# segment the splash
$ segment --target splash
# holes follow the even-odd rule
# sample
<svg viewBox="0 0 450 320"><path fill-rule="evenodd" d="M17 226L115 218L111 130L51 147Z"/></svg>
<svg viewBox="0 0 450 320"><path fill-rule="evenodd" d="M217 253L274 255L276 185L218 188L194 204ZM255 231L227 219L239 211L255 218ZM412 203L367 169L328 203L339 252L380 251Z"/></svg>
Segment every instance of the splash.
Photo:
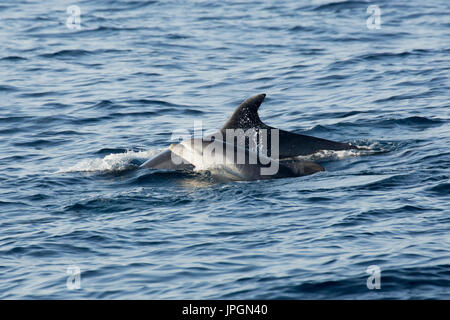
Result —
<svg viewBox="0 0 450 320"><path fill-rule="evenodd" d="M83 160L76 164L67 168L61 168L55 173L82 172L115 172L128 170L139 167L140 164L152 157L162 150L133 151L129 150L124 153L111 153L103 158L87 159Z"/></svg>
<svg viewBox="0 0 450 320"><path fill-rule="evenodd" d="M358 149L342 150L338 151L330 150L321 150L311 155L294 157L293 159L308 161L332 161L346 159L344 158L357 157L371 155L379 153L388 152L390 148L387 148L378 142L374 142L368 145L357 145Z"/></svg>

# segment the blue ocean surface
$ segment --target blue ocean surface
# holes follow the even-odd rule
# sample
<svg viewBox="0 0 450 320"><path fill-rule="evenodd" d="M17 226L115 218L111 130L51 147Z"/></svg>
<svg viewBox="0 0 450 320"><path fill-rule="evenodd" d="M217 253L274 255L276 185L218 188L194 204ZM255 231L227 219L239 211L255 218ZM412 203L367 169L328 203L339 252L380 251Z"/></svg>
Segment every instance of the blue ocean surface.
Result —
<svg viewBox="0 0 450 320"><path fill-rule="evenodd" d="M25 1L0 1L0 299L450 299L450 2L446 0L308 1L287 0L157 1L117 0ZM243 100L258 93L268 94L259 112L263 121L284 130L359 145L365 150L319 152L307 158L321 164L327 171L303 177L258 181L218 182L205 175L138 168L141 164L169 146L174 129L192 130L194 121L202 121L205 132L219 129ZM378 14L367 7L377 5Z"/></svg>

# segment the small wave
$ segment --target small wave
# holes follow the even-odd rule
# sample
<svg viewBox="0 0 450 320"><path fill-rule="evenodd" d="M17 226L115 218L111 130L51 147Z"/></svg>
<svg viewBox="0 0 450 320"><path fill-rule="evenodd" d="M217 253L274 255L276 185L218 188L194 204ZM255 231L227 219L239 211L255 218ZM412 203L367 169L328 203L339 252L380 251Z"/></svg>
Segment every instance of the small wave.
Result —
<svg viewBox="0 0 450 320"><path fill-rule="evenodd" d="M143 99L133 99L129 100L125 100L124 102L133 105L141 105L139 104L146 105L167 106L170 107L176 107L181 106L176 104L161 100Z"/></svg>
<svg viewBox="0 0 450 320"><path fill-rule="evenodd" d="M13 145L21 147L52 147L63 144L67 142L66 140L52 140L40 139L36 139L38 140L23 142L15 142Z"/></svg>
<svg viewBox="0 0 450 320"><path fill-rule="evenodd" d="M60 57L77 57L91 54L91 52L86 50L78 49L74 50L62 50L51 53L42 54L41 57L47 58Z"/></svg>
<svg viewBox="0 0 450 320"><path fill-rule="evenodd" d="M429 190L438 194L441 194L447 196L450 194L450 183L440 183L429 189Z"/></svg>
<svg viewBox="0 0 450 320"><path fill-rule="evenodd" d="M18 88L13 86L7 85L0 85L0 92L11 92L18 91Z"/></svg>
<svg viewBox="0 0 450 320"><path fill-rule="evenodd" d="M171 33L166 36L170 39L187 39L192 37L186 34Z"/></svg>
<svg viewBox="0 0 450 320"><path fill-rule="evenodd" d="M110 116L113 117L145 117L157 115L159 113L152 111L147 111L145 112L121 112L111 113Z"/></svg>
<svg viewBox="0 0 450 320"><path fill-rule="evenodd" d="M127 2L113 1L112 3L108 0L108 5L103 8L100 8L96 10L99 12L109 12L107 13L113 12L120 11L118 12L130 11L139 9L143 10L142 9L148 6L153 5L158 3L159 2L155 0L153 1L125 1Z"/></svg>
<svg viewBox="0 0 450 320"><path fill-rule="evenodd" d="M360 8L364 8L364 6L367 6L367 2L361 1L341 1L339 2L333 2L321 5L315 8L314 11L331 11L338 12L342 10L349 9Z"/></svg>
<svg viewBox="0 0 450 320"><path fill-rule="evenodd" d="M28 98L35 98L51 96L57 95L61 95L63 93L52 91L49 91L45 92L37 92L23 93L19 96L21 97Z"/></svg>
<svg viewBox="0 0 450 320"><path fill-rule="evenodd" d="M0 201L0 207L5 206L9 206L13 207L18 206L29 206L29 204L22 202L5 201Z"/></svg>
<svg viewBox="0 0 450 320"><path fill-rule="evenodd" d="M364 54L358 57L364 60L377 60L391 58L402 58L410 56L421 55L427 54L431 52L433 52L432 51L424 49L414 49L410 51L394 52L381 52Z"/></svg>
<svg viewBox="0 0 450 320"><path fill-rule="evenodd" d="M343 80L350 77L350 75L346 75L332 74L333 75L329 75L318 78L317 80L321 81L328 80Z"/></svg>
<svg viewBox="0 0 450 320"><path fill-rule="evenodd" d="M13 61L13 62L26 60L28 59L20 56L8 56L6 57L0 58L1 61Z"/></svg>
<svg viewBox="0 0 450 320"><path fill-rule="evenodd" d="M357 214L347 216L341 221L335 224L334 226L346 227L351 226L357 226L366 223L379 220L383 218L388 219L393 216L397 217L401 214L408 215L415 212L422 212L430 210L429 208L422 207L410 205L403 205L397 208L385 209L376 209L358 212Z"/></svg>
<svg viewBox="0 0 450 320"><path fill-rule="evenodd" d="M380 60L390 58L401 58L409 56L417 53L418 52L410 51L412 52L406 51L402 51L404 52L393 53L395 52L389 52L371 53L362 55L357 58L370 61L376 60Z"/></svg>
<svg viewBox="0 0 450 320"><path fill-rule="evenodd" d="M378 123L381 125L386 125L390 126L395 125L418 126L428 126L442 124L444 120L438 119L433 119L424 117L416 116L411 116L413 117L409 117L398 119L387 119L380 122Z"/></svg>
<svg viewBox="0 0 450 320"><path fill-rule="evenodd" d="M312 27L299 25L297 25L289 29L289 31L296 32L306 32L315 31L316 29Z"/></svg>
<svg viewBox="0 0 450 320"><path fill-rule="evenodd" d="M335 61L329 64L328 68L330 71L339 70L348 66L349 65L353 65L357 63L377 61L386 61L392 59L403 59L409 57L421 56L429 52L421 49L414 49L416 50L397 52L385 52L369 53L351 57L347 59L343 60ZM422 70L419 72L423 72Z"/></svg>
<svg viewBox="0 0 450 320"><path fill-rule="evenodd" d="M394 95L387 98L383 98L375 100L374 102L377 103L388 102L392 101L405 100L413 99L424 98L430 95L431 91L426 91L424 92L415 93L411 94L404 94Z"/></svg>
<svg viewBox="0 0 450 320"><path fill-rule="evenodd" d="M98 102L93 106L92 107L92 108L96 108L100 109L112 107L111 106L115 104L112 101L108 100L103 100L99 102Z"/></svg>
<svg viewBox="0 0 450 320"><path fill-rule="evenodd" d="M331 112L325 112L320 114L321 117L328 118L345 118L361 114L370 113L371 113L371 111L354 110L352 111Z"/></svg>
<svg viewBox="0 0 450 320"><path fill-rule="evenodd" d="M64 58L79 57L108 53L120 53L129 51L129 50L107 49L100 49L92 51L80 49L66 49L58 51L51 53L47 53L39 55L44 58Z"/></svg>
<svg viewBox="0 0 450 320"><path fill-rule="evenodd" d="M362 186L363 189L372 190L388 190L396 187L400 185L404 186L411 182L411 180L415 180L414 179L411 174L395 174L397 175L392 175L387 177L384 179L371 183Z"/></svg>
<svg viewBox="0 0 450 320"><path fill-rule="evenodd" d="M91 29L84 29L79 33L92 33L99 32L103 33L108 32L112 32L129 31L136 32L142 29L141 27L136 28L132 27L119 27L105 26L101 25L101 26Z"/></svg>
<svg viewBox="0 0 450 320"><path fill-rule="evenodd" d="M54 130L47 130L49 131L44 131L35 135L35 137L54 137L59 135L66 136L79 135L83 135L88 134L83 132L71 130L64 130L60 131Z"/></svg>
<svg viewBox="0 0 450 320"><path fill-rule="evenodd" d="M83 172L118 172L137 168L142 163L158 153L161 150L135 151L128 150L124 153L112 153L104 157L105 158L88 159L83 160L73 166L66 168L61 168L55 173Z"/></svg>

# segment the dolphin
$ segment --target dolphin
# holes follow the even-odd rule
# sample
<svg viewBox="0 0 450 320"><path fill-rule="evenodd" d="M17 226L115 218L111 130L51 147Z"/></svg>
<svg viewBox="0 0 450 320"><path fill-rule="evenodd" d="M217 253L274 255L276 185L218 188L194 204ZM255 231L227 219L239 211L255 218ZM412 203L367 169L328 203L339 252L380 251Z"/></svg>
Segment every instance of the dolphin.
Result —
<svg viewBox="0 0 450 320"><path fill-rule="evenodd" d="M240 180L260 180L301 176L311 174L320 171L324 171L323 167L313 162L296 160L278 160L269 158L262 154L257 154L251 149L235 144L229 144L223 141L215 139L215 140L194 138L194 139L185 140L178 144L171 144L169 148L179 158L187 161L194 166L196 171L209 171L212 176L219 179ZM243 157L243 161L239 161L239 152ZM250 159L254 159L253 163Z"/></svg>
<svg viewBox="0 0 450 320"><path fill-rule="evenodd" d="M271 147L267 147L267 154L282 171L271 177L296 176L310 174L315 172L325 170L319 165L312 162L299 161L291 158L299 156L309 155L321 150L343 150L358 149L358 147L348 144L290 132L272 127L262 122L258 114L258 110L267 94L258 94L247 99L238 106L225 124L220 129L217 133L208 136L203 139L210 142L214 140L216 136L222 137L226 137L229 130L246 130L251 129L257 132L265 130L267 133L267 139L270 141L273 130L276 130L278 134L278 155L273 156ZM147 161L140 166L144 168L188 171L192 171L197 167L193 163L184 161L187 154L196 155L205 161L207 159L195 148L187 146L195 142L192 138L189 142L181 142L179 147L173 145ZM262 163L255 166L234 166L233 174L237 177L258 177L258 175L253 173L245 174L246 170L252 172L263 167ZM249 149L248 141L243 148L245 153L249 154L255 151ZM203 140L199 145L206 146ZM225 158L230 157L230 155L225 155Z"/></svg>

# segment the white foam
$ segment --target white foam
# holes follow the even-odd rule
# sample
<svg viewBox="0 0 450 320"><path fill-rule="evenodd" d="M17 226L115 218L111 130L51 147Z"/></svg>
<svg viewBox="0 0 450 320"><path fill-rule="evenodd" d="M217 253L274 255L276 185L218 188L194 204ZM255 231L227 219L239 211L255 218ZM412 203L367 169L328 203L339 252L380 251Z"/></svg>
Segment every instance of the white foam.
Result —
<svg viewBox="0 0 450 320"><path fill-rule="evenodd" d="M138 166L135 162L143 162L147 160L155 155L162 150L155 150L139 151L137 152L130 150L124 153L109 154L103 158L87 159L83 160L72 166L67 168L60 168L56 173L79 172L88 172L107 171L109 172L129 170Z"/></svg>
<svg viewBox="0 0 450 320"><path fill-rule="evenodd" d="M376 142L368 146L356 146L361 149L342 150L338 151L330 150L321 150L311 155L305 156L300 156L294 158L296 159L308 161L324 161L339 160L351 157L356 157L373 154L382 151L380 150L376 150L379 146Z"/></svg>

